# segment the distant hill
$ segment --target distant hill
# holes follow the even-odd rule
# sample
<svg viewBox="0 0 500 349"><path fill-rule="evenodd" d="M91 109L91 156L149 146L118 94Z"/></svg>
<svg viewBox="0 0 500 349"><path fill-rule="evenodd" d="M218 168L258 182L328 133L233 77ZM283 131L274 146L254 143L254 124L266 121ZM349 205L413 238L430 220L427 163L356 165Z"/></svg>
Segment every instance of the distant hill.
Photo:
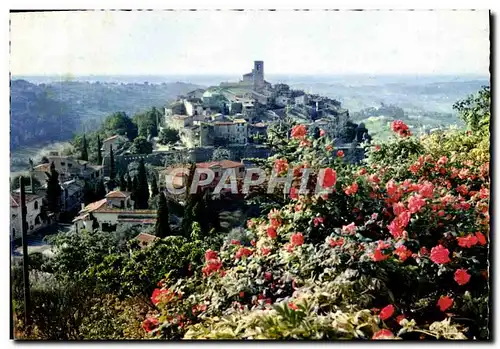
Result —
<svg viewBox="0 0 500 349"><path fill-rule="evenodd" d="M199 85L178 82L157 84L143 83L111 83L76 81L68 81L34 84L25 80L11 80L11 116L10 120L11 132L10 150L25 146L43 145L48 143L67 140L71 138L73 134L96 129L104 117L116 111L124 111L130 116L148 109L154 106L161 108L170 101L181 95L200 87Z"/></svg>

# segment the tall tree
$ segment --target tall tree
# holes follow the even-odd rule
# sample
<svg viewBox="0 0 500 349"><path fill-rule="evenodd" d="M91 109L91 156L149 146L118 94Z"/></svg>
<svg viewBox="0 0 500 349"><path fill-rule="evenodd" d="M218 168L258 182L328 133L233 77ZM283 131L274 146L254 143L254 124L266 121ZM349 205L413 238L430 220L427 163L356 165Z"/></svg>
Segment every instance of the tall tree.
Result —
<svg viewBox="0 0 500 349"><path fill-rule="evenodd" d="M115 163L114 158L113 148L111 144L110 149L110 174L109 176L111 180L114 180L116 175Z"/></svg>
<svg viewBox="0 0 500 349"><path fill-rule="evenodd" d="M46 173L47 179L47 183L46 198L48 211L56 214L60 212L61 187L59 181L59 173L55 169L54 161L50 166L50 173Z"/></svg>
<svg viewBox="0 0 500 349"><path fill-rule="evenodd" d="M151 196L153 197L157 195L158 195L159 192L157 184L156 176L153 175L153 177L151 183Z"/></svg>
<svg viewBox="0 0 500 349"><path fill-rule="evenodd" d="M129 192L133 192L133 184L132 179L128 173L127 172L126 186L126 190Z"/></svg>
<svg viewBox="0 0 500 349"><path fill-rule="evenodd" d="M133 177L132 184L131 197L134 202L134 207L137 208L138 196L138 180L137 175Z"/></svg>
<svg viewBox="0 0 500 349"><path fill-rule="evenodd" d="M188 237L191 235L192 225L195 220L195 218L193 214L195 205L198 200L197 194L191 194L190 191L191 184L193 180L196 168L196 164L192 163L190 169L187 179L186 184L186 197L184 207L184 211L182 223L182 229L185 236Z"/></svg>
<svg viewBox="0 0 500 349"><path fill-rule="evenodd" d="M82 145L81 154L80 158L85 161L88 161L88 147L86 138L84 133L83 138Z"/></svg>
<svg viewBox="0 0 500 349"><path fill-rule="evenodd" d="M97 136L97 161L98 165L102 165L103 160L102 156L102 152L101 151L102 145L99 134Z"/></svg>
<svg viewBox="0 0 500 349"><path fill-rule="evenodd" d="M99 200L103 199L106 195L106 191L103 180L101 178L96 185L96 187L95 194L96 192L96 197Z"/></svg>
<svg viewBox="0 0 500 349"><path fill-rule="evenodd" d="M143 209L148 209L148 204L149 196L150 196L148 183L147 179L147 175L143 159L140 159L138 168L137 179L136 202L136 208Z"/></svg>
<svg viewBox="0 0 500 349"><path fill-rule="evenodd" d="M127 191L127 180L126 182L125 177L123 173L119 176L119 182L120 190L123 191Z"/></svg>
<svg viewBox="0 0 500 349"><path fill-rule="evenodd" d="M164 194L160 192L157 213L157 218L155 228L155 235L160 238L163 238L167 236L171 235L171 232L169 224L169 215L167 202Z"/></svg>

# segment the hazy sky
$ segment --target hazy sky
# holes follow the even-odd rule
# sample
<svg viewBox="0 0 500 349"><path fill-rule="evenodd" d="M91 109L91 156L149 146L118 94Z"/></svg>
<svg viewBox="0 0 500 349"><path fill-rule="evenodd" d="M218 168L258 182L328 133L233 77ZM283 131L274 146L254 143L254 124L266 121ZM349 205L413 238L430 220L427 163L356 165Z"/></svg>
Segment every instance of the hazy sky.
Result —
<svg viewBox="0 0 500 349"><path fill-rule="evenodd" d="M11 72L15 75L34 75L69 74L73 75L168 74L242 74L251 70L253 60L265 60L265 74L346 74L357 73L380 74L489 74L489 20L487 11L312 11L308 12L280 11L251 11L237 12L227 11L156 11L106 12L102 11L72 12L11 13Z"/></svg>

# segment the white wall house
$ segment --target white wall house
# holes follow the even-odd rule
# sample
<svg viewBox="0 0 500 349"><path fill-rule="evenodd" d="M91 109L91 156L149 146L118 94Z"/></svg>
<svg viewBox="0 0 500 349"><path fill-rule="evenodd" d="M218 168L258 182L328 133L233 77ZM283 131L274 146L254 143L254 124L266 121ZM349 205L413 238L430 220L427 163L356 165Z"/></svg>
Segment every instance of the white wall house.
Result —
<svg viewBox="0 0 500 349"><path fill-rule="evenodd" d="M27 233L29 234L43 227L44 224L41 218L42 198L40 195L26 194L26 203L27 213L26 217L27 227ZM22 237L21 214L20 193L12 193L11 196L10 219L11 225L10 229L13 238L18 238Z"/></svg>

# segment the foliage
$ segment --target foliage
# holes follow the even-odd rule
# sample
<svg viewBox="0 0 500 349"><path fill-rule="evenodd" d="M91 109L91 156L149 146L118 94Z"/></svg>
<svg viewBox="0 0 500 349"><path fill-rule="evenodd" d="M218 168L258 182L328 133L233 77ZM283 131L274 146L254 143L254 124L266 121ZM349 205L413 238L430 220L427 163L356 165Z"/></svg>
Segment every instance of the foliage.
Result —
<svg viewBox="0 0 500 349"><path fill-rule="evenodd" d="M99 135L98 133L96 142L97 158L97 164L100 165L103 163L102 150L101 152L102 145L101 140Z"/></svg>
<svg viewBox="0 0 500 349"><path fill-rule="evenodd" d="M229 149L225 148L219 148L221 147L214 149L212 156L212 161L230 160L232 157L231 151Z"/></svg>
<svg viewBox="0 0 500 349"><path fill-rule="evenodd" d="M138 131L139 136L147 138L148 136L155 137L158 135L158 131L157 124L161 117L162 116L159 110L155 106L149 110L145 112L134 115L133 122L137 125Z"/></svg>
<svg viewBox="0 0 500 349"><path fill-rule="evenodd" d="M155 235L160 238L163 238L167 236L171 235L171 231L169 223L169 215L167 203L165 196L162 192L159 196L159 199L157 213L157 218L155 228Z"/></svg>
<svg viewBox="0 0 500 349"><path fill-rule="evenodd" d="M88 146L87 141L84 133L83 138L83 140L82 145L80 159L85 160L83 161L88 161L89 158L88 153Z"/></svg>
<svg viewBox="0 0 500 349"><path fill-rule="evenodd" d="M141 136L138 137L133 140L133 144L131 148L131 152L135 154L151 154L153 150L153 147L151 143L145 138Z"/></svg>
<svg viewBox="0 0 500 349"><path fill-rule="evenodd" d="M180 140L179 134L177 130L170 128L165 128L160 132L159 139L159 143L165 145L170 144L174 144Z"/></svg>
<svg viewBox="0 0 500 349"><path fill-rule="evenodd" d="M137 185L134 189L134 195L135 207L138 209L147 209L148 205L148 201L150 196L149 189L144 161L140 159L137 173Z"/></svg>
<svg viewBox="0 0 500 349"><path fill-rule="evenodd" d="M41 183L36 179L38 178L27 176L23 176L23 181L25 185L25 188L28 189L31 187L31 180L33 180L34 189L36 190L40 188L41 187ZM18 175L10 179L11 186L10 184L10 186L11 190L15 190L19 188L20 186L20 180L19 180L22 175Z"/></svg>
<svg viewBox="0 0 500 349"><path fill-rule="evenodd" d="M59 173L55 170L55 166L52 161L50 168L50 173L46 173L47 179L47 184L46 197L48 211L54 213L60 213L60 204L61 188L59 182Z"/></svg>
<svg viewBox="0 0 500 349"><path fill-rule="evenodd" d="M158 195L159 193L156 177L154 174L153 174L151 182L151 196L154 197Z"/></svg>
<svg viewBox="0 0 500 349"><path fill-rule="evenodd" d="M126 136L130 141L134 140L137 136L137 127L127 115L125 112L115 112L104 119L102 126L102 128L108 137L112 136L116 134Z"/></svg>
<svg viewBox="0 0 500 349"><path fill-rule="evenodd" d="M488 302L490 293L488 272L489 240L489 155L485 150L489 135L478 130L469 133L450 130L438 143L431 137L420 140L410 136L405 124L399 121L391 125L396 134L389 143L368 146L366 164L353 165L325 150L332 144L326 135L311 139L302 125L294 125L289 138L270 136L277 153L265 162L267 169L280 169L277 173L307 165L313 171L330 167L322 185L332 189L331 193L284 195L281 203L265 215L249 220L246 229L253 238L249 243L228 238L220 250L207 250L201 275L182 279L167 278L156 293L164 296L156 305L158 310L148 328L153 338L318 339L391 338L490 339ZM462 149L455 141L457 137L472 137L481 140ZM318 177L311 175L309 189L314 189ZM274 202L274 197L263 197L261 203ZM301 175L298 171L294 176L296 187L300 181ZM167 295L182 293L182 301ZM433 153L439 143L445 151Z"/></svg>

